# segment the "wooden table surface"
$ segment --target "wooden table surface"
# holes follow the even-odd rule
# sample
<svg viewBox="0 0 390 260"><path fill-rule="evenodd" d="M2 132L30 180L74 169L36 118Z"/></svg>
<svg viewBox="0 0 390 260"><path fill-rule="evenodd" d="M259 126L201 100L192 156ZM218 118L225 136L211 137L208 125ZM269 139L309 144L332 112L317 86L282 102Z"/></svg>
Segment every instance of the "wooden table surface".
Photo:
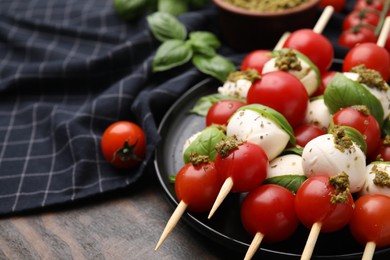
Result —
<svg viewBox="0 0 390 260"><path fill-rule="evenodd" d="M153 170L149 170L136 186L126 190L109 194L104 194L96 198L88 199L67 205L16 216L4 217L0 219L0 259L34 260L39 259L177 259L242 259L243 257L227 250L194 230L181 220L176 227L158 250L154 251L155 246L167 221L174 210L165 197Z"/></svg>

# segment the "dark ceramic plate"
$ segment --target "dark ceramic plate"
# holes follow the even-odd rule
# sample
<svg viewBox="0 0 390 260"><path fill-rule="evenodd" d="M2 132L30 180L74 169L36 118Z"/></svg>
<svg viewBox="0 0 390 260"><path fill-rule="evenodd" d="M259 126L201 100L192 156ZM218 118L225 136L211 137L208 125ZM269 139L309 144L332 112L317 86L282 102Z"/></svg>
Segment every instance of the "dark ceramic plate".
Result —
<svg viewBox="0 0 390 260"><path fill-rule="evenodd" d="M189 90L169 109L158 128L162 139L156 151L155 160L155 167L160 183L172 205L176 207L178 203L174 189L174 185L170 180L170 176L176 174L183 165L182 156L182 147L186 139L205 127L205 118L194 114L189 113L195 102L201 97L209 94L216 93L219 83L212 79L206 79L197 84ZM240 219L240 203L242 195L230 193L211 219L207 219L208 212L204 214L195 214L185 213L182 218L186 222L201 233L229 249L239 252L244 256L251 242L252 238L242 227ZM364 248L355 242L348 229L346 228L340 231L332 233L321 233L318 239L314 250L312 259L361 259ZM310 231L301 225L293 236L287 240L276 244L267 244L263 242L255 257L266 259L299 259ZM390 255L390 248L376 249L376 256Z"/></svg>

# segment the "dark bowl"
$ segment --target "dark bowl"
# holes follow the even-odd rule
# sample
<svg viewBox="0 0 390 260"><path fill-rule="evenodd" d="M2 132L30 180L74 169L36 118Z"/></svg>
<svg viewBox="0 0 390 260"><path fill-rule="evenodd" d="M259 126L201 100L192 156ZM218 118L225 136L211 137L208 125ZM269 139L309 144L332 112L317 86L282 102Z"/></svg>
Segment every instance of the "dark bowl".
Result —
<svg viewBox="0 0 390 260"><path fill-rule="evenodd" d="M252 11L237 7L222 0L213 0L214 4L218 7L219 15L218 13L219 26L223 40L231 47L238 51L248 51L265 48L269 49L274 47L285 31L291 32L303 28L312 28L315 24L317 16L317 10L319 7L319 0L310 0L306 3L299 6L281 11L266 12L260 11Z"/></svg>

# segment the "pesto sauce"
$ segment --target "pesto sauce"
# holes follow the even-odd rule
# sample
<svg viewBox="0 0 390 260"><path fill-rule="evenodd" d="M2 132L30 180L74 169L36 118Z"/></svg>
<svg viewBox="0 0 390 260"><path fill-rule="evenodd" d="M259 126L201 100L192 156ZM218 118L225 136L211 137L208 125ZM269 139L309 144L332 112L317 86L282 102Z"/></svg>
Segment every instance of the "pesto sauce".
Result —
<svg viewBox="0 0 390 260"><path fill-rule="evenodd" d="M241 8L253 11L282 11L284 10L293 8L301 5L308 2L310 0L254 0L222 0L225 2L238 7Z"/></svg>

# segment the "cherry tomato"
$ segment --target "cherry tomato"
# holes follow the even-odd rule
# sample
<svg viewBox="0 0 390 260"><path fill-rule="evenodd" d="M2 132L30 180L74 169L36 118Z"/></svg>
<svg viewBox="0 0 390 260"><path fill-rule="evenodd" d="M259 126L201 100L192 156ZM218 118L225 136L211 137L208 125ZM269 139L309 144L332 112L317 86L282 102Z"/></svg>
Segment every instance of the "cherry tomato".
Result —
<svg viewBox="0 0 390 260"><path fill-rule="evenodd" d="M374 43L362 43L357 45L350 50L345 57L342 69L343 72L348 72L354 67L361 64L365 64L366 68L377 70L382 76L385 81L388 81L390 78L390 54L386 49L379 46Z"/></svg>
<svg viewBox="0 0 390 260"><path fill-rule="evenodd" d="M254 82L250 88L247 95L247 103L249 104L258 103L273 108L284 116L291 125L293 127L298 126L303 121L309 102L309 98L306 89L299 79L289 73L282 71L274 71L263 74L260 80Z"/></svg>
<svg viewBox="0 0 390 260"><path fill-rule="evenodd" d="M346 4L346 0L320 0L319 6L325 8L327 6L331 6L333 7L335 12L340 12L344 10Z"/></svg>
<svg viewBox="0 0 390 260"><path fill-rule="evenodd" d="M354 128L360 132L364 136L367 146L367 150L366 155L368 156L372 155L376 148L380 142L381 138L381 129L378 123L375 118L372 114L367 114L366 110L367 108L364 109L365 113L355 107L347 107L339 110L333 116L333 120L336 125L340 125L349 126Z"/></svg>
<svg viewBox="0 0 390 260"><path fill-rule="evenodd" d="M281 186L273 184L267 184L259 186L248 194L243 201L241 209L241 220L245 229L253 236L259 232L264 235L264 241L270 243L278 242L286 239L294 233L298 226L299 222L294 209L294 196L291 191Z"/></svg>
<svg viewBox="0 0 390 260"><path fill-rule="evenodd" d="M375 242L376 247L390 246L390 197L378 194L368 194L370 195L365 195L358 198L355 203L355 209L349 226L353 236L360 244L364 245L368 242Z"/></svg>
<svg viewBox="0 0 390 260"><path fill-rule="evenodd" d="M374 43L377 41L377 37L373 28L363 25L360 25L353 27L342 32L339 37L338 39L338 43L342 46L349 48L352 48L357 45L361 43L365 43L369 42Z"/></svg>
<svg viewBox="0 0 390 260"><path fill-rule="evenodd" d="M248 69L253 69L257 70L260 75L262 74L263 67L265 63L271 59L272 59L272 57L269 50L254 50L245 56L242 62L241 67L241 71L244 71Z"/></svg>
<svg viewBox="0 0 390 260"><path fill-rule="evenodd" d="M327 86L337 72L338 71L326 71L322 73L321 74L321 84L319 88L317 89L315 93L313 93L313 97L319 96L324 94L324 92Z"/></svg>
<svg viewBox="0 0 390 260"><path fill-rule="evenodd" d="M326 134L324 130L317 126L312 124L304 124L299 126L294 129L294 134L296 138L296 145L303 147L311 140L321 135Z"/></svg>
<svg viewBox="0 0 390 260"><path fill-rule="evenodd" d="M214 124L227 125L228 120L234 113L237 109L244 105L246 105L242 102L237 100L220 100L212 105L209 110L206 116L206 126L211 126L209 125Z"/></svg>
<svg viewBox="0 0 390 260"><path fill-rule="evenodd" d="M184 201L188 205L187 208L189 211L198 213L210 210L217 196L222 185L222 183L219 178L215 166L214 162L203 163L196 165L190 162L183 166L178 173L175 180L175 189L176 195L179 201Z"/></svg>
<svg viewBox="0 0 390 260"><path fill-rule="evenodd" d="M125 121L119 121L110 125L104 132L102 136L101 144L101 148L104 156L107 161L114 166L122 169L131 168L136 166L141 163L145 156L146 144L145 135L142 129L136 124L131 122Z"/></svg>
<svg viewBox="0 0 390 260"><path fill-rule="evenodd" d="M381 139L376 149L373 153L370 159L372 161L381 160L386 161L390 161L390 136L386 136L385 138Z"/></svg>
<svg viewBox="0 0 390 260"><path fill-rule="evenodd" d="M232 177L233 183L232 192L246 192L251 190L262 183L266 177L268 166L268 159L266 154L262 148L255 144L249 142L245 142L232 150L225 156L218 152L215 161L216 168L222 181L224 181L228 178Z"/></svg>
<svg viewBox="0 0 390 260"><path fill-rule="evenodd" d="M352 217L354 201L352 196L349 192L347 202L331 203L331 195L336 193L334 186L329 183L329 177L320 175L308 178L300 187L297 192L295 198L295 209L298 217L304 226L311 228L314 223L321 223L321 232L333 232L338 230L347 225Z"/></svg>
<svg viewBox="0 0 390 260"><path fill-rule="evenodd" d="M365 9L361 10L357 10L353 11L347 15L343 21L342 28L344 31L349 29L350 28L357 26L361 24L367 24L376 27L378 24L380 20L380 16L379 16L378 12L372 11Z"/></svg>
<svg viewBox="0 0 390 260"><path fill-rule="evenodd" d="M299 51L308 57L318 68L321 73L327 71L333 63L334 53L334 49L332 44L329 39L324 36L313 31L309 29L301 29L296 31L295 31L289 36L284 44L284 47L294 49Z"/></svg>
<svg viewBox="0 0 390 260"><path fill-rule="evenodd" d="M384 6L384 1L382 0L359 0L355 2L354 9L359 10L371 9L373 10L382 11Z"/></svg>

